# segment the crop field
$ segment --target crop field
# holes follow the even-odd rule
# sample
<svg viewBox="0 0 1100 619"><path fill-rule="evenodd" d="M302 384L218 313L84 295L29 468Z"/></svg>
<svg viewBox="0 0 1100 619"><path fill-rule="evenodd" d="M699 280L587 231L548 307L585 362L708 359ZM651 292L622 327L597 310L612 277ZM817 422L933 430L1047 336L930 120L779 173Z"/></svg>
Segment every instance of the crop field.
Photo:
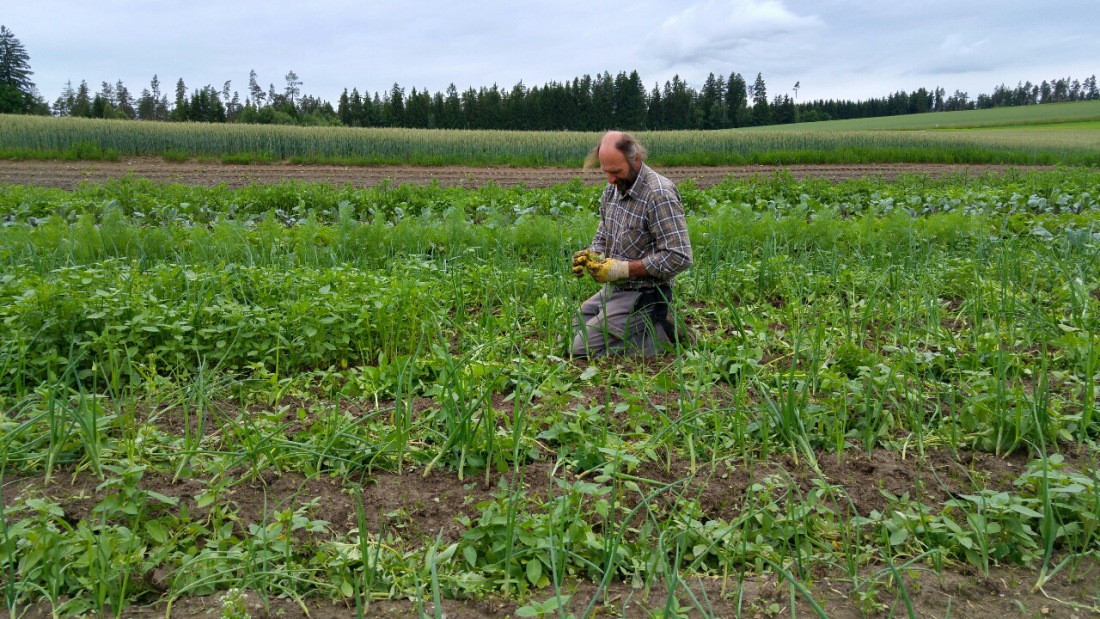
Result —
<svg viewBox="0 0 1100 619"><path fill-rule="evenodd" d="M115 160L132 157L158 157L169 161L208 160L224 163L266 163L287 161L296 164L555 167L578 168L599 135L594 133L391 129L149 122L71 118L52 118L0 115L0 159ZM640 132L639 136L653 153L651 162L658 166L782 165L835 163L941 163L1100 166L1100 132L1094 125L1100 118L1100 101L1081 102L771 126L713 131ZM1066 124L1077 125L1073 130L1062 129Z"/></svg>
<svg viewBox="0 0 1100 619"><path fill-rule="evenodd" d="M0 591L6 616L246 617L1082 617L1100 613L1100 489L1097 478L1100 358L1100 172L1085 168L830 181L781 172L701 186L681 183L696 262L677 282L676 312L698 341L659 357L575 360L563 355L573 313L597 284L569 277L569 256L592 238L600 187L577 181L542 188L383 183L369 187L298 181L240 187L161 183L130 177L64 189L0 183Z"/></svg>

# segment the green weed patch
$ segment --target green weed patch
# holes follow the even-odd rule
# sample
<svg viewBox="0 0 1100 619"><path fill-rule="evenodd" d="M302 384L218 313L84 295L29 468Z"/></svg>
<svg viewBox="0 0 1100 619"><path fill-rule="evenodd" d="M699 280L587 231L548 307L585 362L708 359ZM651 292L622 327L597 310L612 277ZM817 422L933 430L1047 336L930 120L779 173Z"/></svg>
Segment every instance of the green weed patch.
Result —
<svg viewBox="0 0 1100 619"><path fill-rule="evenodd" d="M677 281L675 312L697 335L697 344L655 359L570 360L561 356L574 311L595 285L569 276L569 258L595 231L598 190L578 183L543 190L390 186L362 189L309 184L198 188L127 179L72 191L0 186L0 569L5 606L14 615L39 605L59 615L106 614L212 594L239 611L247 594L306 607L311 599L334 600L365 615L378 600L415 599L438 608L447 601L500 595L520 617L615 608L608 590L645 592L649 609L705 616L751 616L742 584L758 577L783 582L783 596L754 598L752 612L822 616L832 589L867 614L913 602L921 573L936 580L962 564L987 578L1006 565L1034 570L1034 592L1087 565L1097 551L1097 378L1100 374L1100 174L1070 168L1051 172L934 179L798 181L785 174L724 182L708 190L682 185L696 261Z"/></svg>

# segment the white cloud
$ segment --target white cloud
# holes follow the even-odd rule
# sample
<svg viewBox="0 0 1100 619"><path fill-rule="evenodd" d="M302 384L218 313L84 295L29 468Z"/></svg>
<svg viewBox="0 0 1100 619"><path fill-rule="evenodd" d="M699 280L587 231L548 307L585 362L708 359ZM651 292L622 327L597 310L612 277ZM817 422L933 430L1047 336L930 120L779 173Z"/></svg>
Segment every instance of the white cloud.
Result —
<svg viewBox="0 0 1100 619"><path fill-rule="evenodd" d="M989 39L985 38L975 41L970 40L968 36L958 33L953 33L945 38L939 47L939 51L945 56L958 57L968 57L979 53L988 46Z"/></svg>
<svg viewBox="0 0 1100 619"><path fill-rule="evenodd" d="M895 91L942 86L949 91L990 92L996 84L1070 76L1081 80L1100 71L1100 38L1094 35L1100 13L1095 0L1065 0L1044 4L1029 0L925 0L921 4L875 0L634 0L630 3L596 3L589 0L483 0L477 3L457 3L452 0L318 0L308 5L288 0L194 0L184 3L161 0L37 0L31 3L7 2L1 21L22 41L30 55L34 81L47 99L54 99L67 81L86 80L96 91L100 82L121 80L137 94L156 73L165 89L182 76L191 90L207 83L219 88L226 79L243 94L250 69L255 69L264 88L271 82L281 91L287 71L294 70L304 82L303 92L335 102L343 88L372 92L388 90L395 82L407 89L442 91L452 82L461 90L493 85L508 89L521 80L529 87L599 73L637 70L647 88L678 75L697 89L709 74L740 73L750 80L761 72L771 94L784 92L800 81L799 99L881 97Z"/></svg>
<svg viewBox="0 0 1100 619"><path fill-rule="evenodd" d="M923 62L913 66L910 72L922 71L937 75L952 75L983 72L991 70L1002 64L1006 64L1010 52L1006 50L997 50L988 36L975 40L972 35L953 33L946 36L932 54Z"/></svg>
<svg viewBox="0 0 1100 619"><path fill-rule="evenodd" d="M823 24L817 16L801 16L791 11L780 0L706 0L691 5L681 11L666 18L654 34L650 43L656 54L670 65L715 62L734 62L770 50L782 56L785 45L796 46L800 39Z"/></svg>

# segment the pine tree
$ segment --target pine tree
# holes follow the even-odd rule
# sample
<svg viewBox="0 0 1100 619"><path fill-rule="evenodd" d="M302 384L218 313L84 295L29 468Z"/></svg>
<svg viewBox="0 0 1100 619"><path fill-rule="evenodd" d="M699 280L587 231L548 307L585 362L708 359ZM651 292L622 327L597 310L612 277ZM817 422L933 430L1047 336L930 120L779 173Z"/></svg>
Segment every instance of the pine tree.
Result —
<svg viewBox="0 0 1100 619"><path fill-rule="evenodd" d="M175 91L176 97L175 106L172 110L169 116L169 120L179 122L183 122L190 119L189 104L187 98L185 81L180 77L177 82Z"/></svg>
<svg viewBox="0 0 1100 619"><path fill-rule="evenodd" d="M156 113L156 100L152 95L148 88L143 88L137 103L137 118L141 120L154 120Z"/></svg>
<svg viewBox="0 0 1100 619"><path fill-rule="evenodd" d="M92 101L89 88L86 81L82 80L80 85L77 90L72 107L70 112L71 116L78 117L92 117Z"/></svg>
<svg viewBox="0 0 1100 619"><path fill-rule="evenodd" d="M285 95L287 100L291 105L295 105L301 94L301 87L303 83L299 78L295 72L291 69L285 77L286 85Z"/></svg>
<svg viewBox="0 0 1100 619"><path fill-rule="evenodd" d="M119 112L127 119L135 119L137 114L132 96L121 80L118 80L115 86L115 104Z"/></svg>
<svg viewBox="0 0 1100 619"><path fill-rule="evenodd" d="M638 130L644 128L646 108L644 87L639 76L635 70L628 75L624 72L620 72L616 77L614 83L614 102L613 127L629 130Z"/></svg>
<svg viewBox="0 0 1100 619"><path fill-rule="evenodd" d="M29 56L22 44L6 26L0 25L0 113L27 113L33 111L39 101L36 87L29 77L34 73L30 70Z"/></svg>
<svg viewBox="0 0 1100 619"><path fill-rule="evenodd" d="M265 94L262 88L258 83L258 79L255 70L251 70L249 78L249 93L253 104L258 108L264 106Z"/></svg>
<svg viewBox="0 0 1100 619"><path fill-rule="evenodd" d="M349 107L350 100L347 89L345 87L338 101L337 112L338 117L342 125L347 126L352 126L351 115Z"/></svg>
<svg viewBox="0 0 1100 619"><path fill-rule="evenodd" d="M369 96L365 98L360 95L357 88L353 88L348 102L349 108L349 125L363 127L371 125L371 120L368 111L371 107Z"/></svg>
<svg viewBox="0 0 1100 619"><path fill-rule="evenodd" d="M770 107L771 117L772 124L789 124L795 122L795 106L793 100L785 94L775 96Z"/></svg>
<svg viewBox="0 0 1100 619"><path fill-rule="evenodd" d="M52 112L55 116L64 117L71 115L73 108L75 104L76 92L72 85L71 80L68 80L61 94L54 103L52 108Z"/></svg>
<svg viewBox="0 0 1100 619"><path fill-rule="evenodd" d="M725 103L726 103L729 122L728 126L737 127L745 126L747 122L745 117L747 109L747 85L743 77L737 71L730 74L726 84Z"/></svg>
<svg viewBox="0 0 1100 619"><path fill-rule="evenodd" d="M592 108L592 118L590 126L590 130L606 130L614 128L613 112L614 108L614 83L608 71L606 71L597 75L592 82L591 94Z"/></svg>
<svg viewBox="0 0 1100 619"><path fill-rule="evenodd" d="M724 99L725 82L723 77L710 73L706 79L699 97L699 116L696 128L707 129L719 129L724 127L725 110Z"/></svg>
<svg viewBox="0 0 1100 619"><path fill-rule="evenodd" d="M483 126L480 128L490 129L499 127L503 117L503 99L498 85L495 83L488 89L482 88L479 95L481 103Z"/></svg>
<svg viewBox="0 0 1100 619"><path fill-rule="evenodd" d="M431 106L431 117L434 128L445 128L444 121L446 114L446 108L444 99L442 93L437 91L432 97Z"/></svg>
<svg viewBox="0 0 1100 619"><path fill-rule="evenodd" d="M646 128L650 130L659 130L665 128L664 107L660 87L655 83L654 87L649 97Z"/></svg>
<svg viewBox="0 0 1100 619"><path fill-rule="evenodd" d="M678 74L673 77L672 81L665 83L663 95L665 108L665 129L680 130L690 129L694 118L694 94L686 82L681 79Z"/></svg>
<svg viewBox="0 0 1100 619"><path fill-rule="evenodd" d="M430 97L426 101L427 93L426 89L421 93L414 87L411 91L406 102L404 118L402 126L412 128L429 128L430 124Z"/></svg>
<svg viewBox="0 0 1100 619"><path fill-rule="evenodd" d="M1084 96L1086 100L1095 100L1100 99L1100 90L1098 92L1096 76L1093 75L1085 79L1083 87L1084 89Z"/></svg>
<svg viewBox="0 0 1100 619"><path fill-rule="evenodd" d="M104 97L102 93L97 93L92 102L90 114L92 118L109 118L113 117L113 105Z"/></svg>
<svg viewBox="0 0 1100 619"><path fill-rule="evenodd" d="M458 128L464 125L462 106L457 89L454 83L450 83L448 87L444 103L444 116L441 125L445 128Z"/></svg>
<svg viewBox="0 0 1100 619"><path fill-rule="evenodd" d="M771 123L771 112L768 104L766 86L762 74L758 73L752 89L753 106L752 111L752 119L754 125L766 125Z"/></svg>
<svg viewBox="0 0 1100 619"><path fill-rule="evenodd" d="M219 98L219 92L212 86L208 85L192 94L187 107L188 111L187 120L199 122L223 123L227 120L224 106Z"/></svg>
<svg viewBox="0 0 1100 619"><path fill-rule="evenodd" d="M168 120L167 100L160 90L160 84L158 76L154 75L151 80L150 84L150 88L143 90L138 102L137 117L143 120L156 120L163 121Z"/></svg>
<svg viewBox="0 0 1100 619"><path fill-rule="evenodd" d="M395 82L385 101L384 110L384 116L386 120L386 126L395 127L400 127L404 126L405 115L404 90Z"/></svg>
<svg viewBox="0 0 1100 619"><path fill-rule="evenodd" d="M227 122L236 122L242 110L242 106L240 102L238 91L233 91L231 100L226 105Z"/></svg>

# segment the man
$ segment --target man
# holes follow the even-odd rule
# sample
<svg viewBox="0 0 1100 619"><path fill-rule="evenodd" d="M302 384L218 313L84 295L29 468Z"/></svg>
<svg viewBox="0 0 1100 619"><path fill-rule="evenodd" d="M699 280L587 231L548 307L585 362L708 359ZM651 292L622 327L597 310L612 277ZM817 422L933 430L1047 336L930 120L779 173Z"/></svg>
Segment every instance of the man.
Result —
<svg viewBox="0 0 1100 619"><path fill-rule="evenodd" d="M591 357L618 353L654 355L663 344L682 338L669 314L674 277L692 265L693 256L680 197L674 183L645 165L646 150L631 134L615 131L605 134L585 162L586 168L598 164L609 180L600 200L600 223L590 247L573 254L573 274L581 278L586 271L596 281L604 284L601 290L583 303L574 322L575 335L571 351L574 356Z"/></svg>

